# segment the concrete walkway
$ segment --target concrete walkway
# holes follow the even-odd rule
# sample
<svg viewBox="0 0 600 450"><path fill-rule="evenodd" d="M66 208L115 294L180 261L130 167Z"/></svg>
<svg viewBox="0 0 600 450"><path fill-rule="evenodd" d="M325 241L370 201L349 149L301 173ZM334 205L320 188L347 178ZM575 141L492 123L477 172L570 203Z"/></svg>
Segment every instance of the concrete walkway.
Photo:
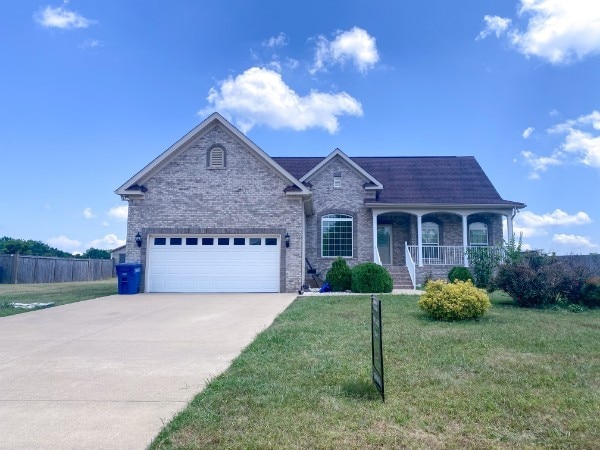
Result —
<svg viewBox="0 0 600 450"><path fill-rule="evenodd" d="M113 296L7 317L0 319L0 449L144 449L164 425L203 388L208 380L224 371L233 359L295 299L295 294L141 294L130 296Z"/></svg>

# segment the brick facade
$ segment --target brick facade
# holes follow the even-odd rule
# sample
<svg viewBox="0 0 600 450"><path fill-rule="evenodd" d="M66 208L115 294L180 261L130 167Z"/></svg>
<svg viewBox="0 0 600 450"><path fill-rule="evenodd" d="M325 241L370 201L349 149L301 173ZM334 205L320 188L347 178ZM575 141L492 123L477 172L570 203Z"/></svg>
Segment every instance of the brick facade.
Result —
<svg viewBox="0 0 600 450"><path fill-rule="evenodd" d="M127 262L141 262L144 268L147 258L147 235L154 233L195 234L206 232L212 234L246 233L279 235L281 244L281 292L297 292L303 281L303 259L302 246L304 206L301 198L285 196L284 190L290 183L251 149L222 126L216 125L201 135L194 138L167 164L143 182L147 192L140 198L130 198L127 237ZM225 150L226 166L221 169L208 168L207 151L218 144ZM142 235L144 244L139 249L135 243L135 236L139 231ZM291 238L290 248L285 248L283 238L287 232ZM141 286L143 290L145 282L143 270Z"/></svg>
<svg viewBox="0 0 600 450"><path fill-rule="evenodd" d="M329 269L335 258L321 256L321 220L324 215L331 214L346 214L353 217L353 258L347 258L348 265L352 266L362 262L373 261L372 215L370 210L364 206L365 195L371 196L370 191L365 191L363 186L366 180L363 176L359 174L345 161L340 156L336 156L306 181L312 185L310 189L313 195L313 202L315 214L306 218L306 255L312 266L324 273ZM334 174L341 175L341 188L334 188Z"/></svg>

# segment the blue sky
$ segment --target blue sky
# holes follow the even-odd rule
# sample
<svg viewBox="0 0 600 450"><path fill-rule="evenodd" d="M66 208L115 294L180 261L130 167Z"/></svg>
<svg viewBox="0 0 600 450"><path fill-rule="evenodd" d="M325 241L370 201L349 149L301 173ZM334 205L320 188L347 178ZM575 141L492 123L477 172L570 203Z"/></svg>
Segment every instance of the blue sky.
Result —
<svg viewBox="0 0 600 450"><path fill-rule="evenodd" d="M19 1L0 4L0 181L0 236L40 240L66 251L77 252L91 247L112 248L124 243L127 205L113 191L215 109L226 116L270 156L325 156L337 147L350 156L475 155L503 198L528 204L515 221L527 247L565 254L600 252L600 86L600 2L585 0L345 1L341 2L221 1Z"/></svg>

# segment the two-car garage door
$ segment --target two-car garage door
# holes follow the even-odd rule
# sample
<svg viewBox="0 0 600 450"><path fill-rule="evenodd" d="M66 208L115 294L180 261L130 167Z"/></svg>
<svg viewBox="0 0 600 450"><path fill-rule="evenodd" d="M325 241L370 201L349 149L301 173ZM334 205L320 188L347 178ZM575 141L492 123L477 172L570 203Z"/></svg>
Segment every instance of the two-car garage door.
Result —
<svg viewBox="0 0 600 450"><path fill-rule="evenodd" d="M148 259L146 278L149 292L280 292L280 240L278 236L240 235L221 236L193 235L170 235L168 236L149 236L148 245Z"/></svg>

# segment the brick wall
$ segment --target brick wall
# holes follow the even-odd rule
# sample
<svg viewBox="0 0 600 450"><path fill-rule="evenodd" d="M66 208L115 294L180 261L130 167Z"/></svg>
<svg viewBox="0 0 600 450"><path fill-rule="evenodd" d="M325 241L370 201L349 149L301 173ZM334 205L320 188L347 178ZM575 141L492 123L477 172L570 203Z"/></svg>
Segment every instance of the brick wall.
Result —
<svg viewBox="0 0 600 450"><path fill-rule="evenodd" d="M283 190L290 184L252 150L221 126L216 125L191 141L166 165L142 182L147 189L143 198L130 198L127 238L127 261L146 263L146 237L153 232L192 234L200 232L221 233L248 233L279 234L282 246L281 263L282 270L281 291L293 292L298 290L303 280L302 230L304 209L301 199L287 197ZM226 167L221 169L208 169L208 151L215 145L221 145L225 150ZM134 237L137 232L141 232L144 242L141 249L136 246ZM283 237L287 232L291 238L291 245L287 249L283 243ZM140 287L144 288L144 270Z"/></svg>
<svg viewBox="0 0 600 450"><path fill-rule="evenodd" d="M373 261L372 218L371 211L364 206L365 192L363 185L366 180L353 169L339 155L329 161L324 167L307 180L312 184L313 199L315 214L306 218L306 255L312 265L324 274L330 268L334 258L321 258L321 218L327 214L347 214L353 216L353 257L346 260L351 267L361 262ZM334 188L334 174L341 174L341 188ZM372 195L368 190L366 195Z"/></svg>

